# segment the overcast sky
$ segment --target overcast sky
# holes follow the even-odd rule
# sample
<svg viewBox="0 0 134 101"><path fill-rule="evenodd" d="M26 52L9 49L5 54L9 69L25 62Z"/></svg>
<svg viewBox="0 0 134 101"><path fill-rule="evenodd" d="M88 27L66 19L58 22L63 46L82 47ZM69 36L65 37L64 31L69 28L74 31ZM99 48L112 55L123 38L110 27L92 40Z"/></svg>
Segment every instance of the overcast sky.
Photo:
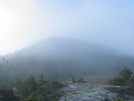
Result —
<svg viewBox="0 0 134 101"><path fill-rule="evenodd" d="M6 54L21 49L38 41L44 39L54 36L61 36L75 38L89 41L105 45L110 47L115 48L134 55L134 1L132 0L77 0L0 0L0 54Z"/></svg>

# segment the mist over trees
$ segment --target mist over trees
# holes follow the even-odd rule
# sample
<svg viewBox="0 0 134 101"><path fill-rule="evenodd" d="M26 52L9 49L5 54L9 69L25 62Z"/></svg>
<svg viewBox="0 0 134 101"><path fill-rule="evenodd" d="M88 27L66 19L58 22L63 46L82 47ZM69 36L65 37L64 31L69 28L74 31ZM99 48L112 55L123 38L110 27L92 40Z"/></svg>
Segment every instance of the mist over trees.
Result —
<svg viewBox="0 0 134 101"><path fill-rule="evenodd" d="M12 54L7 55L3 57L2 55L0 58L0 83L4 82L12 86L13 84L16 80L18 78L21 80L25 78L32 73L35 77L37 79L39 74L41 73L44 75L44 79L48 80L52 80L53 77L57 80L67 79L72 77L73 76L77 77L95 75L117 75L120 70L126 66L133 70L134 62L134 58L115 51L106 47L102 46L102 47L96 44L91 43L82 41L69 39L65 38L59 38L55 37L57 38L49 38L51 39L41 41L33 45L19 51Z"/></svg>

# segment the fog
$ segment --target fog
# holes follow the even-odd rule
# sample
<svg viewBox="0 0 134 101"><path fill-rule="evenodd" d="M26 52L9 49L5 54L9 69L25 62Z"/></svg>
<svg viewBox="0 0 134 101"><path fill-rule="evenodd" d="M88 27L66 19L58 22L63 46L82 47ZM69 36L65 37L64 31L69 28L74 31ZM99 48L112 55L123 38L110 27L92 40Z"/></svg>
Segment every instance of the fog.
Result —
<svg viewBox="0 0 134 101"><path fill-rule="evenodd" d="M32 73L35 77L37 79L39 74L41 73L43 74L45 79L50 80L54 77L56 81L57 80L62 80L71 78L72 76L79 77L91 76L95 75L112 76L118 75L118 72L125 67L127 67L133 70L134 62L133 64L134 58L134 57L127 54L123 52L95 43L77 39L60 37L53 37L48 39L40 41L34 44L14 53L3 56L0 57L1 79L1 81L11 84L18 78L22 80Z"/></svg>
<svg viewBox="0 0 134 101"><path fill-rule="evenodd" d="M56 0L28 0L30 1L22 0L24 1L18 0L14 0L12 1L6 0L0 1L1 7L0 14L1 12L1 22L0 26L2 30L1 31L0 54L5 54L20 50L25 47L33 44L40 40L47 39L54 36L59 36L72 38L76 39L80 39L100 44L125 52L128 54L133 55L134 47L133 49L134 28L133 30L134 20L133 6L134 2L132 1L110 1L102 0L104 1L92 0L80 0L74 1L70 0L64 1Z"/></svg>
<svg viewBox="0 0 134 101"><path fill-rule="evenodd" d="M74 1L69 0L67 1L57 1L51 0L49 1L40 1L39 0L38 5L42 4L39 8L37 7L41 14L39 15L40 21L40 22L36 23L36 28L33 28L36 30L32 30L35 34L36 39L35 37L34 41L45 38L53 36L61 36L74 38L88 40L86 41L91 41L96 43L100 43L107 46L121 50L133 55L133 53L134 49L132 48L134 35L133 34L134 31L132 26L134 25L134 19L133 6L134 2L122 1L121 2L115 1L96 1L78 0L77 3ZM42 31L41 31L39 26L43 25L41 26L43 26ZM32 33L30 37L33 37ZM40 31L42 32L37 32Z"/></svg>
<svg viewBox="0 0 134 101"><path fill-rule="evenodd" d="M70 78L74 76L78 77L96 75L117 75L119 71L125 67L128 67L133 70L134 62L134 49L133 45L134 41L134 28L133 30L134 22L134 14L133 9L134 1L108 1L104 0L100 1L96 0L59 0L22 0L11 0L13 1L5 0L0 0L0 14L2 15L0 18L1 23L0 26L1 30L0 31L0 55L1 82L5 82L9 84L13 84L16 78L23 79L28 75L32 73L37 78L40 73L43 73L46 79L52 80L52 76L57 80L61 80Z"/></svg>

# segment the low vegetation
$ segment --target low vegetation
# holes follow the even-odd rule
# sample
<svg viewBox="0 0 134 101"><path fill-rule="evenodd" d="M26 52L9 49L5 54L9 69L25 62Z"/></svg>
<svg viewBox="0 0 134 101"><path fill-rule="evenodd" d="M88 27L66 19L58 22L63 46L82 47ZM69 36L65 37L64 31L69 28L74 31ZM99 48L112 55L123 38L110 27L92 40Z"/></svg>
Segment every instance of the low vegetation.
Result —
<svg viewBox="0 0 134 101"><path fill-rule="evenodd" d="M40 74L38 80L35 80L34 76L32 74L30 75L26 78L23 80L17 79L14 86L16 87L12 88L11 88L7 86L7 85L3 83L2 85L1 83L0 90L0 101L45 101L43 100L47 101L51 101L54 100L54 101L58 100L61 95L60 92L57 92L63 87L65 86L59 81L51 81L51 82L44 80L43 75L44 74Z"/></svg>
<svg viewBox="0 0 134 101"><path fill-rule="evenodd" d="M126 89L122 87L117 89L119 90L118 91L121 93L126 91Z"/></svg>
<svg viewBox="0 0 134 101"><path fill-rule="evenodd" d="M132 76L133 72L128 68L126 67L118 73L120 75L118 76L108 82L111 84L116 85L130 85L130 83L133 88L134 84L134 76Z"/></svg>
<svg viewBox="0 0 134 101"><path fill-rule="evenodd" d="M115 101L124 101L123 98L120 98Z"/></svg>
<svg viewBox="0 0 134 101"><path fill-rule="evenodd" d="M86 83L86 80L85 82L83 78L79 78L77 79L73 76L71 79L72 83Z"/></svg>
<svg viewBox="0 0 134 101"><path fill-rule="evenodd" d="M109 81L109 83L115 85L119 85L123 87L117 88L113 88L113 91L112 88L110 88L111 90L109 91L112 91L120 93L122 96L123 97L116 100L117 101L124 101L123 98L124 95L122 94L134 95L132 93L134 92L133 87L134 89L134 77L133 72L128 68L126 67L118 73L120 75L118 76L113 79Z"/></svg>

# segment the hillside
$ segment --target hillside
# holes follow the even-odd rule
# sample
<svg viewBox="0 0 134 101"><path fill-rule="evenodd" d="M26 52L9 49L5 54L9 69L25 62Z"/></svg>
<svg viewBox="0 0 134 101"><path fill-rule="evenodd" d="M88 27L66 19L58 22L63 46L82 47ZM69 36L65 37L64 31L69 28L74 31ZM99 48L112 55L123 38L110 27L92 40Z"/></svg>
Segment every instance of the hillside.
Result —
<svg viewBox="0 0 134 101"><path fill-rule="evenodd" d="M13 81L17 78L21 78L22 79L26 77L28 75L32 73L37 78L40 73L43 73L45 79L52 79L53 76L57 80L59 80L69 78L73 76L80 77L80 76L101 75L116 75L120 70L126 66L133 70L134 62L134 58L127 56L122 53L112 49L96 44L80 40L66 38L58 37L54 37L46 40L43 40L23 49L12 54L10 54L0 58L1 68L2 72L1 77L5 82L12 81ZM4 79L4 78L8 78L9 79Z"/></svg>
<svg viewBox="0 0 134 101"><path fill-rule="evenodd" d="M61 37L54 37L44 40L38 42L19 51L13 54L20 56L20 55L35 56L36 56L40 58L50 58L55 59L60 58L58 59L70 58L74 58L81 59L86 58L84 59L91 58L89 59L96 57L96 56L99 57L101 55L112 55L110 54L117 55L123 55L123 51L122 54L116 50L110 49L112 48L105 47L101 45L85 41L76 39L72 39Z"/></svg>

